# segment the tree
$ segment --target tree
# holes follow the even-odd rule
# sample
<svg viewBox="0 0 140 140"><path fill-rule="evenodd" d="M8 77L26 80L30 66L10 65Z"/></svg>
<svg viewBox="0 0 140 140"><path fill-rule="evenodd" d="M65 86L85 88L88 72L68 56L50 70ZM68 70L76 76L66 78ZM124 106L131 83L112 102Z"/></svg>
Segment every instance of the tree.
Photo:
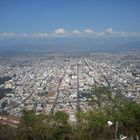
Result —
<svg viewBox="0 0 140 140"><path fill-rule="evenodd" d="M54 115L54 120L59 123L62 124L67 124L68 122L69 115L66 113L61 111L57 111Z"/></svg>
<svg viewBox="0 0 140 140"><path fill-rule="evenodd" d="M78 127L81 131L78 132L81 136L82 137L87 140L99 140L104 139L108 140L112 138L113 138L113 131L114 131L111 127L111 129L107 126L107 122L109 118L109 116L107 116L106 112L102 111L98 109L93 109L95 110L90 110L86 112L79 112L77 116L78 118L79 116L80 124Z"/></svg>
<svg viewBox="0 0 140 140"><path fill-rule="evenodd" d="M126 101L124 102L119 106L117 116L118 121L120 122L121 128L120 128L123 132L124 133L129 136L134 136L139 135L140 137L140 105L138 104L134 101Z"/></svg>
<svg viewBox="0 0 140 140"><path fill-rule="evenodd" d="M89 105L93 106L93 107L97 106L99 109L103 109L107 107L105 106L108 106L109 102L111 102L112 98L112 90L111 92L110 88L106 87L102 87L92 86L90 91L92 96L92 100L89 101Z"/></svg>
<svg viewBox="0 0 140 140"><path fill-rule="evenodd" d="M16 134L16 128L10 127L12 126L4 125L0 124L0 140L15 140Z"/></svg>
<svg viewBox="0 0 140 140"><path fill-rule="evenodd" d="M53 124L55 124L54 131L54 136L56 140L69 139L70 139L72 132L72 130L70 124L68 123L69 115L66 113L61 111L57 111L54 115L54 119L55 123Z"/></svg>
<svg viewBox="0 0 140 140"><path fill-rule="evenodd" d="M17 138L21 140L32 140L36 139L34 137L34 132L35 124L37 120L36 118L35 111L31 110L27 111L29 110L23 110L22 114L23 114L20 119L19 125L17 131Z"/></svg>

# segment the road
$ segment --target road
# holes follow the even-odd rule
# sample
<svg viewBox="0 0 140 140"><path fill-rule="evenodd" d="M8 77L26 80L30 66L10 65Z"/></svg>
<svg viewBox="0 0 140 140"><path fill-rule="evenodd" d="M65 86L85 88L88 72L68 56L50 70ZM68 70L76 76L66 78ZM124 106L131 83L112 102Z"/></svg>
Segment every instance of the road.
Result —
<svg viewBox="0 0 140 140"><path fill-rule="evenodd" d="M60 93L60 89L59 89L65 75L71 60L70 60L65 70L64 71L64 72L61 78L60 79L59 83L57 87L56 92L57 94L51 109L50 111L52 115L54 112L54 110L56 106L58 98Z"/></svg>
<svg viewBox="0 0 140 140"><path fill-rule="evenodd" d="M79 94L79 68L78 59L77 62L77 112L80 111L80 107Z"/></svg>
<svg viewBox="0 0 140 140"><path fill-rule="evenodd" d="M85 64L89 69L91 72L93 70L89 65L85 59L83 57L83 60ZM99 85L99 83L94 79L96 78L92 77L95 84L96 86L96 84ZM89 73L88 75L90 76Z"/></svg>

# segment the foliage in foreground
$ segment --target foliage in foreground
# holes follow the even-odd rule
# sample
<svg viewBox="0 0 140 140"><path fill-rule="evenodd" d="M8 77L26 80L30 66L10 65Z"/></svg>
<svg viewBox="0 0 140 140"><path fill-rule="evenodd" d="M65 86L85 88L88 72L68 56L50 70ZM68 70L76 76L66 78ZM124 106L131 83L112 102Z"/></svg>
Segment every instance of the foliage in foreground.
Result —
<svg viewBox="0 0 140 140"><path fill-rule="evenodd" d="M140 105L133 101L123 100L122 100L115 98L111 98L110 93L111 92L106 90L107 94L107 96L104 95L105 93L102 88L98 90L96 87L96 100L93 99L95 105L96 102L98 107L93 109L86 112L79 112L75 115L78 119L78 123L77 124L73 124L69 123L69 117L67 113L59 111L54 114L44 115L46 114L36 115L34 110L29 110L31 111L23 110L23 115L20 119L20 122L17 128L15 128L8 126L4 125L0 125L0 140L114 140L115 134L115 125L117 121L119 123L118 128L117 137L122 134L127 136L128 138L132 137L136 139L136 137L140 136ZM98 102L98 97L101 102L105 99L110 101L105 103L108 105L103 108L102 105L103 104ZM113 122L113 125L109 126L107 125L107 121L109 121ZM97 93L102 93L103 91L103 99L101 95L97 95Z"/></svg>

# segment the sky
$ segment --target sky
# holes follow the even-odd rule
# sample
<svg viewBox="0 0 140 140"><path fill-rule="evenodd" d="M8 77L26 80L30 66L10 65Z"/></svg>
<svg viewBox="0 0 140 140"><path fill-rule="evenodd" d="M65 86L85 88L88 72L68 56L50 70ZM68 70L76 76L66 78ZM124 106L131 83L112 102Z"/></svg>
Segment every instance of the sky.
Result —
<svg viewBox="0 0 140 140"><path fill-rule="evenodd" d="M140 0L0 0L0 44L3 45L8 39L13 40L19 42L19 40L24 40L26 43L30 40L36 42L36 39L40 41L40 40L55 39L66 40L69 38L84 38L88 39L89 38L94 40L97 39L102 39L102 40L106 38L112 40L118 38L126 40L140 40Z"/></svg>

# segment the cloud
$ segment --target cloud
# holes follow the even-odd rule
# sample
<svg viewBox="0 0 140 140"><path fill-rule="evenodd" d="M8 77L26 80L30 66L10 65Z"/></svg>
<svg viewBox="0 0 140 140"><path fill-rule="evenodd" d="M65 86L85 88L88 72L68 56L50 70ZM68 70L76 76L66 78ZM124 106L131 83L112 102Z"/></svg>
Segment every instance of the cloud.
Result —
<svg viewBox="0 0 140 140"><path fill-rule="evenodd" d="M61 35L66 34L66 31L62 28L58 28L60 29L57 29L54 31L56 35L57 34Z"/></svg>
<svg viewBox="0 0 140 140"><path fill-rule="evenodd" d="M110 38L115 37L125 38L128 37L140 38L140 33L138 32L129 32L119 31L115 31L111 28L109 28L105 30L104 35L106 37L112 37Z"/></svg>
<svg viewBox="0 0 140 140"><path fill-rule="evenodd" d="M25 36L28 38L47 38L48 37L48 33L34 33L29 35Z"/></svg>
<svg viewBox="0 0 140 140"><path fill-rule="evenodd" d="M5 33L0 33L0 38L13 38L17 39L26 38L24 39L29 38L29 39L32 38L47 38L48 37L48 33L29 33L31 34L27 33L11 33L3 32Z"/></svg>
<svg viewBox="0 0 140 140"><path fill-rule="evenodd" d="M75 34L80 34L82 33L78 30L73 30L72 33Z"/></svg>
<svg viewBox="0 0 140 140"><path fill-rule="evenodd" d="M107 33L112 33L113 31L113 29L111 28L109 28L107 29L106 30Z"/></svg>
<svg viewBox="0 0 140 140"><path fill-rule="evenodd" d="M85 29L84 32L88 34L93 34L95 32L91 29Z"/></svg>
<svg viewBox="0 0 140 140"><path fill-rule="evenodd" d="M61 37L59 38L72 37L80 37L85 38L83 37L98 38L128 38L130 37L135 38L139 38L140 40L140 32L129 32L119 31L115 31L111 28L108 28L101 32L98 32L92 29L86 28L88 29L78 30L79 29L70 30L68 31L62 28L58 28L60 29L57 29L51 32L47 32L33 33L18 33L4 32L0 33L0 39L3 38L8 38L23 39L21 38L28 39L41 39L54 38Z"/></svg>
<svg viewBox="0 0 140 140"><path fill-rule="evenodd" d="M15 36L15 33L12 33L8 32L10 33L6 32L2 32L4 33L0 33L0 37L11 37Z"/></svg>

